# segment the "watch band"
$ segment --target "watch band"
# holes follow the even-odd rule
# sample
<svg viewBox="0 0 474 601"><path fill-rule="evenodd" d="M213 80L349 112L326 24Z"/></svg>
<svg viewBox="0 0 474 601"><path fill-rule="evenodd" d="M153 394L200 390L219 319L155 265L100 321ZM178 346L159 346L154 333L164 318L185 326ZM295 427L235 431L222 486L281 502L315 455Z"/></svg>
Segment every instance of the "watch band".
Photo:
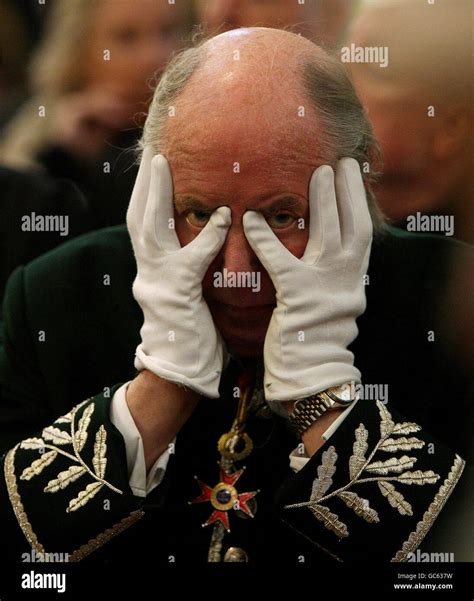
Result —
<svg viewBox="0 0 474 601"><path fill-rule="evenodd" d="M288 416L290 425L297 435L299 436L321 417L325 413L329 410L342 407L345 408L350 406L354 402L355 397L344 398L337 395L342 387L338 387L320 392L305 398L296 400L293 410Z"/></svg>

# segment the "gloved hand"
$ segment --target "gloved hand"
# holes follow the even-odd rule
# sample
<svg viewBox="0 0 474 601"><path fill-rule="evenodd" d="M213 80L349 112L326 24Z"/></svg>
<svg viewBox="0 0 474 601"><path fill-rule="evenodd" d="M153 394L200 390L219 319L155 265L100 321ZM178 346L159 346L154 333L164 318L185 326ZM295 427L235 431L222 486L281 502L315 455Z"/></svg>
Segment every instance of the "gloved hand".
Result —
<svg viewBox="0 0 474 601"><path fill-rule="evenodd" d="M344 158L339 161L335 179L332 168L326 165L315 170L310 181L309 192L310 226L307 246L301 260L290 253L274 234L262 215L249 210L243 216L244 230L249 243L272 279L276 292L276 304L265 339L264 350L265 375L264 380L265 394L268 401L281 401L299 399L344 383L360 381L360 373L353 363L354 357L347 347L357 335L356 318L365 311L366 302L363 278L368 266L372 236L372 225L359 165L354 159Z"/></svg>
<svg viewBox="0 0 474 601"><path fill-rule="evenodd" d="M140 370L147 369L164 379L189 388L211 398L218 398L218 388L224 360L224 347L202 294L202 280L210 264L224 243L231 220L229 207L221 207L215 210L206 226L192 242L182 248L174 228L173 193L172 179L167 159L161 155L154 156L151 148L146 146L142 159L127 214L127 223L137 263L137 275L133 285L133 294L143 311L144 323L141 332L141 342L136 350L135 367Z"/></svg>

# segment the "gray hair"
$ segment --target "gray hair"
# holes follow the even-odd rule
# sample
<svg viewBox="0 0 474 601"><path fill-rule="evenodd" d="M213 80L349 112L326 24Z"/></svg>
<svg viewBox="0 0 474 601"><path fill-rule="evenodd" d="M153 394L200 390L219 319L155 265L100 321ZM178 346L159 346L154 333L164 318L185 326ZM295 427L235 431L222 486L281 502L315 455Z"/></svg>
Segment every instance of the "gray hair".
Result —
<svg viewBox="0 0 474 601"><path fill-rule="evenodd" d="M324 148L332 150L334 162L343 157L350 157L356 159L360 166L366 190L368 204L375 232L380 232L386 224L386 219L376 201L372 187L379 178L382 165L382 154L368 118L345 69L337 59L327 54L323 60L306 60L302 66L303 85L314 108L323 126L321 133Z"/></svg>
<svg viewBox="0 0 474 601"><path fill-rule="evenodd" d="M386 223L386 219L376 202L372 187L380 175L379 170L382 164L381 151L365 112L345 69L337 59L326 53L321 53L319 58L311 59L306 58L302 61L300 74L302 83L310 101L323 125L322 132L323 145L331 158L328 162L335 166L339 158L348 157L356 159L360 165L367 194L367 199L375 233L382 232ZM157 85L144 127L142 138L138 143L139 156L145 146L150 145L156 154L163 152L162 144L170 109L198 67L204 63L206 55L203 45L207 38L180 52L171 60Z"/></svg>
<svg viewBox="0 0 474 601"><path fill-rule="evenodd" d="M154 150L156 154L162 152L161 143L164 137L164 131L170 110L177 98L184 90L190 78L204 61L204 53L202 47L206 39L201 42L176 54L168 64L157 85L154 94L145 123L141 140L137 143L140 154L145 146L150 145Z"/></svg>

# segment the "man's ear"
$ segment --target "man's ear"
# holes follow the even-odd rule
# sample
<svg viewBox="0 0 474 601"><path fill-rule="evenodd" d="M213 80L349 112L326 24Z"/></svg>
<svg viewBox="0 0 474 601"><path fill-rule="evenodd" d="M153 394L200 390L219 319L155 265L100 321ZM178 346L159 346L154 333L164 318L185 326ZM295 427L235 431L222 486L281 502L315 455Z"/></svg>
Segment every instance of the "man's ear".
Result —
<svg viewBox="0 0 474 601"><path fill-rule="evenodd" d="M448 159L460 152L470 151L466 146L472 134L472 124L473 118L472 109L463 103L442 108L438 114L438 125L435 131L433 142L433 154L436 159L440 161Z"/></svg>

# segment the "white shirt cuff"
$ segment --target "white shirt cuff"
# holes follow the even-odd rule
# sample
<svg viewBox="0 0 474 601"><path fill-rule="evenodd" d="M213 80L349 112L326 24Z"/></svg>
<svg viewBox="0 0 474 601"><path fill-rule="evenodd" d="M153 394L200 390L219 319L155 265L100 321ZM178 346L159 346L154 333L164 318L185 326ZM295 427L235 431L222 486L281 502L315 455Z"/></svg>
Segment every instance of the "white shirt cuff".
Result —
<svg viewBox="0 0 474 601"><path fill-rule="evenodd" d="M111 402L110 419L123 436L125 444L129 479L129 484L135 496L145 497L162 482L170 455L170 449L174 452L175 438L168 448L155 462L147 474L145 460L143 444L139 431L133 419L126 401L126 393L129 382L119 388L115 393Z"/></svg>
<svg viewBox="0 0 474 601"><path fill-rule="evenodd" d="M304 467L310 458L307 454L302 442L297 448L292 451L289 456L290 464L290 468L295 472L297 472ZM323 433L322 438L327 442L340 425L346 418L355 406L358 401L356 399L350 406L341 413Z"/></svg>
<svg viewBox="0 0 474 601"><path fill-rule="evenodd" d="M129 484L135 496L145 497L162 482L170 456L170 449L174 449L176 437L168 448L155 462L147 474L142 439L131 414L126 401L126 393L129 383L126 383L117 390L112 400L110 415L111 420L123 436L125 444L129 479ZM289 454L290 467L295 473L303 468L310 459L302 443ZM352 410L357 402L357 400L341 413L335 421L322 433L322 437L326 442L330 438Z"/></svg>

